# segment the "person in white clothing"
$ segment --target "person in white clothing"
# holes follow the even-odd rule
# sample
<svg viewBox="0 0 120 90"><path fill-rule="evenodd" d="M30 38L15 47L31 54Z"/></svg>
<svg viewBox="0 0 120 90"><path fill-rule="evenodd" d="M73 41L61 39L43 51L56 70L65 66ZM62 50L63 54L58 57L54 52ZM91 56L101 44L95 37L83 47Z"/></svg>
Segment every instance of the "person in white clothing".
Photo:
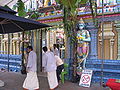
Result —
<svg viewBox="0 0 120 90"><path fill-rule="evenodd" d="M58 82L61 80L60 75L62 71L64 68L64 64L62 60L59 56L55 55L56 62L57 68L56 73L57 71L57 76Z"/></svg>
<svg viewBox="0 0 120 90"><path fill-rule="evenodd" d="M56 87L57 89L58 83L56 73L56 67L57 69L55 57L53 53L54 52L48 51L48 50L46 46L44 48L43 46L43 50L44 52L42 58L42 63L43 71L46 72L47 72L47 76L49 85L50 86L50 90L55 90Z"/></svg>
<svg viewBox="0 0 120 90"><path fill-rule="evenodd" d="M39 90L39 84L37 75L36 71L37 73L37 63L36 65L37 56L35 52L33 50L32 46L28 46L27 49L27 50L29 53L28 57L26 70L27 72L27 76L23 84L23 86L24 90Z"/></svg>
<svg viewBox="0 0 120 90"><path fill-rule="evenodd" d="M54 44L53 47L53 51L54 55L60 56L59 51L57 47L57 44Z"/></svg>

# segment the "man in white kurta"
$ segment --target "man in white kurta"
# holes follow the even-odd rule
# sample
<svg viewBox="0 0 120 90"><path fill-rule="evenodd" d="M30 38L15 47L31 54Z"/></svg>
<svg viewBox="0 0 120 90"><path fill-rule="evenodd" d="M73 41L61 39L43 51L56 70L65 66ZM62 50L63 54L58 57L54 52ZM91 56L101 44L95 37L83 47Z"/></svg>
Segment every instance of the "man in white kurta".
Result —
<svg viewBox="0 0 120 90"><path fill-rule="evenodd" d="M27 76L24 82L23 87L25 90L39 90L39 86L36 70L37 72L37 67L36 63L37 57L35 52L34 52L32 47L30 46L28 46L27 49L28 53L29 52L27 65L26 69L27 73Z"/></svg>
<svg viewBox="0 0 120 90"><path fill-rule="evenodd" d="M53 51L54 55L60 56L59 53L59 51L56 44L54 44L53 47L54 48Z"/></svg>
<svg viewBox="0 0 120 90"><path fill-rule="evenodd" d="M56 69L57 69L55 57L53 52L47 50L47 47L43 47L43 51L45 52L42 57L42 66L44 70L44 72L47 72L48 81L50 88L50 90L54 90L58 85L58 83L56 73Z"/></svg>
<svg viewBox="0 0 120 90"><path fill-rule="evenodd" d="M57 71L57 76L58 82L61 80L60 75L62 71L64 68L64 64L62 60L59 56L55 55L56 62L57 68L56 73Z"/></svg>

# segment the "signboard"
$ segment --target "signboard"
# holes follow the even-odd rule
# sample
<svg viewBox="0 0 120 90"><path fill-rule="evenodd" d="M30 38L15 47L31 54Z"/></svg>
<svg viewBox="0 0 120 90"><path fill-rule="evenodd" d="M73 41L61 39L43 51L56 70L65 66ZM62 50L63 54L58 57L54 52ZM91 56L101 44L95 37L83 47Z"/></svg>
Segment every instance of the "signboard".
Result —
<svg viewBox="0 0 120 90"><path fill-rule="evenodd" d="M90 87L91 80L92 74L92 70L90 70L86 69L82 71L81 79L80 80L79 85L85 87Z"/></svg>

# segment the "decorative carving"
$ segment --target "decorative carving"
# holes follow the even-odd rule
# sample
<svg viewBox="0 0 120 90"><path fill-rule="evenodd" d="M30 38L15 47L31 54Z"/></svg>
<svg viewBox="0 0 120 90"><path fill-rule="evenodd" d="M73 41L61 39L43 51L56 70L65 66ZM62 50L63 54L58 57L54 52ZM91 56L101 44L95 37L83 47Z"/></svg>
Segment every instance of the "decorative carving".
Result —
<svg viewBox="0 0 120 90"><path fill-rule="evenodd" d="M101 28L100 33L98 33L99 38L98 42L99 40L99 46L101 47L98 47L100 51L97 52L101 52L99 56L99 58L103 58L100 56L102 56L102 52L104 52L104 57L105 55L104 59L114 59L114 49L115 37L115 33L112 31L114 30L113 26L113 22L105 22L103 26L104 28L103 27L104 31L103 34L102 32L102 30ZM103 48L102 44L102 33L103 35L104 37L103 36L104 42L104 51L102 51L102 46ZM102 28L102 24L101 27ZM108 47L110 48L107 48Z"/></svg>
<svg viewBox="0 0 120 90"><path fill-rule="evenodd" d="M79 24L77 26L77 31L78 29L77 36L78 44L77 48L78 58L78 62L82 63L82 61L86 59L88 55L89 51L89 43L91 40L91 38L88 30L86 30L85 26L86 28L86 26L83 21L82 19Z"/></svg>

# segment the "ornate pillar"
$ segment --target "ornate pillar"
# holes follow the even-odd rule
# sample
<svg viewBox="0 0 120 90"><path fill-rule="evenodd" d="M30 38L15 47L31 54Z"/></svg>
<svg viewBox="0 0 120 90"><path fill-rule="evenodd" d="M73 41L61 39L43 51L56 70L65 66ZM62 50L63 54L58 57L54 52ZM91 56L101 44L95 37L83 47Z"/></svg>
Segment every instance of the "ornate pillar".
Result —
<svg viewBox="0 0 120 90"><path fill-rule="evenodd" d="M10 33L8 37L9 41L9 54L12 54L12 40L11 36L12 36Z"/></svg>
<svg viewBox="0 0 120 90"><path fill-rule="evenodd" d="M6 54L6 51L5 53L6 49L6 42L4 40L4 47L3 54Z"/></svg>
<svg viewBox="0 0 120 90"><path fill-rule="evenodd" d="M22 54L22 41L20 41L20 54Z"/></svg>
<svg viewBox="0 0 120 90"><path fill-rule="evenodd" d="M8 39L6 42L6 54L8 54Z"/></svg>
<svg viewBox="0 0 120 90"><path fill-rule="evenodd" d="M11 47L11 54L14 54L14 48L13 44L14 46L14 41L12 39L11 44L12 44Z"/></svg>
<svg viewBox="0 0 120 90"><path fill-rule="evenodd" d="M1 40L1 52L0 53L3 54L3 52L2 52L4 50L4 43L3 40ZM2 38L3 39L3 38Z"/></svg>
<svg viewBox="0 0 120 90"><path fill-rule="evenodd" d="M112 39L114 38L110 39L110 58L112 61L113 57L114 53L113 55L114 51L113 52L114 46L113 48L114 44L114 39Z"/></svg>
<svg viewBox="0 0 120 90"><path fill-rule="evenodd" d="M16 41L17 53L15 54L19 54L20 48L20 41L18 41L20 40Z"/></svg>
<svg viewBox="0 0 120 90"><path fill-rule="evenodd" d="M10 42L11 46L10 49L11 47L10 52L12 55L13 53L13 34L11 34L11 42L10 40L11 44Z"/></svg>
<svg viewBox="0 0 120 90"><path fill-rule="evenodd" d="M10 38L11 39L10 42L10 54L12 54L12 39Z"/></svg>
<svg viewBox="0 0 120 90"><path fill-rule="evenodd" d="M17 42L13 41L13 54L16 54L16 48L15 43Z"/></svg>
<svg viewBox="0 0 120 90"><path fill-rule="evenodd" d="M2 39L1 46L1 52L0 53L3 54L4 46L3 40Z"/></svg>
<svg viewBox="0 0 120 90"><path fill-rule="evenodd" d="M120 60L120 29L116 29L118 33L118 56L117 60Z"/></svg>
<svg viewBox="0 0 120 90"><path fill-rule="evenodd" d="M15 41L15 54L17 54L17 41Z"/></svg>
<svg viewBox="0 0 120 90"><path fill-rule="evenodd" d="M4 39L4 35L2 35L2 54L4 54L4 46L5 48L4 43L5 43L3 39Z"/></svg>
<svg viewBox="0 0 120 90"><path fill-rule="evenodd" d="M91 59L97 59L97 35L98 29L94 28L96 29L93 29L90 31L91 37L90 47L89 54L88 58Z"/></svg>
<svg viewBox="0 0 120 90"><path fill-rule="evenodd" d="M21 44L20 37L20 33L18 33L18 40L17 44L18 42L18 47L19 49L18 54L20 54L20 47L21 49L20 42Z"/></svg>
<svg viewBox="0 0 120 90"><path fill-rule="evenodd" d="M71 43L71 37L65 37L65 47L68 47L66 48L65 49L65 57L64 62L69 64L69 69L68 67L69 72L68 76L67 76L69 80L72 80L74 70L73 67L73 45ZM75 68L75 65L74 66Z"/></svg>

